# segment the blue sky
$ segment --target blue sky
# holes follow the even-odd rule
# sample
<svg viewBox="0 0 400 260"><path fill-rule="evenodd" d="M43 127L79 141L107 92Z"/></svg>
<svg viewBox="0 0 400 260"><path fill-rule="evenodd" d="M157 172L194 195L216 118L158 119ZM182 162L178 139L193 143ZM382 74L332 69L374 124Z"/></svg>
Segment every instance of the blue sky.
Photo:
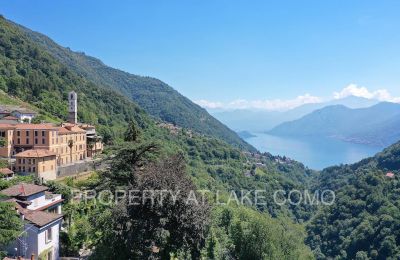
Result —
<svg viewBox="0 0 400 260"><path fill-rule="evenodd" d="M236 1L232 0L194 1L98 1L54 1L2 0L0 11L5 17L49 36L60 44L99 58L108 65L136 74L156 77L166 82L190 99L217 106L234 106L239 103L266 106L281 102L292 104L312 102L332 98L336 92L368 96L385 100L399 100L400 92L400 1ZM349 84L354 84L342 91Z"/></svg>

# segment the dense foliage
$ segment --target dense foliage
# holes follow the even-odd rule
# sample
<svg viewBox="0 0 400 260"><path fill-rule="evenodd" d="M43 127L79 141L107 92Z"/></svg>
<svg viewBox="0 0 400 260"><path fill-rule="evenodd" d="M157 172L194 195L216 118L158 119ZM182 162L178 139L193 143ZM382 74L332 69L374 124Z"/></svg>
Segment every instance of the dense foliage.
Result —
<svg viewBox="0 0 400 260"><path fill-rule="evenodd" d="M22 223L19 216L16 211L12 203L0 201L0 248L7 245L20 235L22 232ZM0 254L1 257L1 251Z"/></svg>
<svg viewBox="0 0 400 260"><path fill-rule="evenodd" d="M330 189L336 191L336 202L330 207L321 209L316 215L308 227L308 242L319 259L333 258L346 259L400 259L400 183L399 179L400 145L399 142L373 157L352 165L338 166L325 169L321 174L316 183L319 189ZM385 176L389 172L395 173L395 178Z"/></svg>
<svg viewBox="0 0 400 260"><path fill-rule="evenodd" d="M157 80L138 77L139 83L128 82L124 91L135 89L146 102L156 104L157 108L147 107L153 104L142 104L146 110L150 110L159 117L187 128L173 127L157 124L128 99L106 88L112 83L102 84L103 78L95 79L78 71L83 68L73 68L73 64L78 65L75 59L65 66L43 49L39 36L34 42L16 26L0 18L0 88L10 97L16 97L39 109L40 115L61 120L66 118L66 96L69 90L77 90L79 97L79 118L84 122L96 124L108 145L107 152L111 161L111 170L81 183L66 181L67 186L49 182L50 190L63 194L65 201L64 209L67 231L61 233L62 246L61 251L63 255L76 256L82 247L96 248L102 254L115 245L120 255L131 257L156 257L171 255L183 258L203 256L218 259L274 259L278 258L293 259L306 259L311 256L303 241L304 236L301 226L291 223L308 221L314 209L307 206L278 205L272 201L273 190L305 189L315 173L300 164L287 158L264 154L245 152L227 143L233 143L240 147L250 148L199 108L167 88ZM218 207L214 197L209 197L208 202L213 209L209 220L207 208L187 207L149 207L145 205L138 211L124 203L117 208L81 202L73 203L69 195L72 184L76 188L88 187L97 189L104 188L152 187L156 188L181 186L185 190L194 188L205 189L215 192L220 191L224 199L232 192L239 194L243 190L264 190L267 194L266 204L261 206ZM72 53L64 49L68 58L80 57L87 63L90 59L80 54ZM179 164L171 164L169 157L180 154ZM102 67L107 75L114 81L118 71L112 77L106 73L113 69ZM155 97L150 93L158 91L159 96ZM103 75L96 70L91 75ZM127 143L114 142L124 139ZM50 51L56 57L58 51ZM123 74L130 79L135 76ZM195 217L202 216L197 223ZM120 223L131 223L127 227ZM224 140L218 139L211 136L218 136ZM252 243L255 239L261 243Z"/></svg>

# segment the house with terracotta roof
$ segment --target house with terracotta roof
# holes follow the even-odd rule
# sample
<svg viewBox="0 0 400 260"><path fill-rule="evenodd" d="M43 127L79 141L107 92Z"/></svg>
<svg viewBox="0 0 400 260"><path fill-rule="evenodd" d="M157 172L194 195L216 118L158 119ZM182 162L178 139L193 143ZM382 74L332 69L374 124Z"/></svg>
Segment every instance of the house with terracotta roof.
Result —
<svg viewBox="0 0 400 260"><path fill-rule="evenodd" d="M10 180L11 179L14 177L14 172L8 168L0 168L0 179Z"/></svg>
<svg viewBox="0 0 400 260"><path fill-rule="evenodd" d="M16 159L15 165L13 167L14 171L24 174L33 174L42 181L53 180L57 179L57 164L56 160L57 154L49 150L41 149L33 149L31 150L27 150L23 152L19 153L15 155Z"/></svg>
<svg viewBox="0 0 400 260"><path fill-rule="evenodd" d="M48 187L25 183L16 185L4 190L0 191L1 194L8 197L6 201L12 203L24 223L24 227L19 238L4 249L10 257L15 257L29 258L33 255L40 259L59 259L59 234L61 227L63 216L61 212L61 204L63 200L59 194L55 194L48 192Z"/></svg>

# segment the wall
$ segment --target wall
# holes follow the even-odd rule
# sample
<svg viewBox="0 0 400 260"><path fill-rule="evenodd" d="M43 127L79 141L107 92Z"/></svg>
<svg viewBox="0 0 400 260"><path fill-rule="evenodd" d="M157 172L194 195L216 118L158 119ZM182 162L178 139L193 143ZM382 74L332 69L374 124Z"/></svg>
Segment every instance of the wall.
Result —
<svg viewBox="0 0 400 260"><path fill-rule="evenodd" d="M38 255L50 248L53 248L53 259L58 260L59 258L59 233L61 225L62 220L58 220L50 225L40 228L38 236ZM52 232L52 241L48 243L46 243L45 231L49 228L51 228Z"/></svg>

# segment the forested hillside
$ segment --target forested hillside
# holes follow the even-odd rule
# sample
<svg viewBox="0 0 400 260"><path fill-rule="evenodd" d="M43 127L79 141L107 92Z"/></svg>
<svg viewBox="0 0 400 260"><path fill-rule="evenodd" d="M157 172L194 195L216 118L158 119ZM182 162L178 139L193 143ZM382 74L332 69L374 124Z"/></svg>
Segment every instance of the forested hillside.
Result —
<svg viewBox="0 0 400 260"><path fill-rule="evenodd" d="M178 253L184 251L201 251L203 255L220 259L231 257L249 259L254 255L271 260L271 256L310 259L310 251L303 241L305 234L302 226L295 223L309 220L313 209L306 207L291 207L287 205L280 206L273 203L271 194L275 188L287 191L293 188L304 189L314 173L300 163L271 155L245 152L219 139L182 128L175 132L159 124L130 100L112 90L100 86L81 76L62 64L39 45L35 43L14 25L1 18L0 23L0 89L4 91L2 99L8 102L23 102L35 108L41 114L60 121L66 118L67 96L68 91L75 90L79 96L79 111L78 116L80 121L95 124L108 143L107 155L123 162L123 167L110 169L110 175L126 174L126 168L132 167L124 156L132 156L144 146L156 147L157 152L152 157L155 163L177 155L183 158L184 164L178 173L185 177L167 179L164 181L180 181L201 189L207 189L213 192L219 191L223 199L227 199L231 191L240 194L241 190L265 190L268 194L266 204L257 208L253 205L219 207L211 196L209 203L212 208L209 223L206 221L198 227L205 232L198 242L198 248L187 247L187 241L175 248L168 248L176 245L157 231L147 233L151 238L162 242L166 253ZM112 231L115 218L103 216L118 209L77 210L75 206L66 210L68 216L74 215L75 221L71 230L63 235L64 252L74 255L83 246L98 246L99 250L106 248L109 253L111 245L103 232ZM258 238L265 241L256 247L249 245L241 247L243 241L249 239L255 230L259 231ZM138 132L138 136L133 143L126 140L125 132L127 125L134 125ZM106 182L106 177L99 172L99 177L85 185L98 188ZM187 224L183 215L178 210L178 226ZM132 252L129 244L121 253L137 255L139 251ZM0 186L4 188L11 184L0 180ZM133 242L146 246L145 241L135 239ZM111 229L105 230L103 226L96 226L98 221ZM277 236L269 232L270 229L281 233ZM124 187L129 187L128 182L118 183ZM139 220L146 220L146 216L139 216ZM151 163L146 163L144 168L151 167ZM227 223L225 216L231 217ZM85 205L78 205L86 208L91 206ZM164 169L167 173L171 167ZM195 209L187 208L189 212ZM160 212L155 212L156 218ZM292 248L289 253L286 248Z"/></svg>
<svg viewBox="0 0 400 260"><path fill-rule="evenodd" d="M315 184L317 189L330 189L336 192L336 202L330 207L324 208L316 214L308 227L308 242L319 259L335 258L342 259L400 259L400 183L399 179L400 169L400 141L375 156L352 165L330 167L322 171ZM394 173L394 178L385 175L389 172Z"/></svg>
<svg viewBox="0 0 400 260"><path fill-rule="evenodd" d="M115 90L125 95L135 102L149 114L164 121L186 128L191 129L199 133L204 134L222 139L229 143L246 150L255 151L255 149L244 141L234 132L213 117L205 110L185 97L168 85L160 80L153 78L134 75L105 65L99 60L93 57L88 56L81 52L74 52L67 48L60 46L45 35L32 31L22 26L16 25L32 40L43 48L64 65L82 77L91 81L99 86Z"/></svg>

